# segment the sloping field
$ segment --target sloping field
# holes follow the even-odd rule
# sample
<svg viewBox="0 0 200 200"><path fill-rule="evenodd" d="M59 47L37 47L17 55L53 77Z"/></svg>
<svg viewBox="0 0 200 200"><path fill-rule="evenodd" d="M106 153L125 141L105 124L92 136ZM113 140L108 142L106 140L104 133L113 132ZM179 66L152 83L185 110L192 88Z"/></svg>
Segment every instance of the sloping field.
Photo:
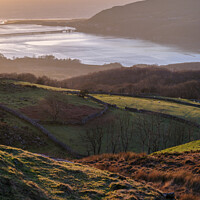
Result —
<svg viewBox="0 0 200 200"><path fill-rule="evenodd" d="M45 97L53 92L59 92L69 91L69 90L53 87L46 86L35 84L31 84L24 82L19 82L4 80L0 80L0 91L1 93L0 98L0 102L5 104L12 108L18 109L27 106L36 105L39 101L43 100ZM84 105L99 108L101 108L98 104L93 102L94 101L86 100L82 99L84 98L79 98L75 95L66 95L68 98L68 103L70 103L74 105Z"/></svg>
<svg viewBox="0 0 200 200"><path fill-rule="evenodd" d="M180 153L192 151L200 151L200 140L196 140L198 141L195 141L181 145L170 148L157 152L156 153L156 154L163 153Z"/></svg>
<svg viewBox="0 0 200 200"><path fill-rule="evenodd" d="M7 145L19 148L30 151L35 153L39 153L44 154L55 157L65 158L70 156L67 152L50 140L46 135L36 128L30 124L25 121L18 118L4 111L0 110L0 132L1 130L0 139L0 144L3 145Z"/></svg>
<svg viewBox="0 0 200 200"><path fill-rule="evenodd" d="M106 95L102 95L96 94L98 95L93 95L94 97L111 104L116 104L118 107L123 108L128 107L133 108L142 109L164 113L180 117L191 121L200 123L200 108L189 106L184 105L176 103L166 101L162 100L147 99L143 98L127 97L122 96Z"/></svg>
<svg viewBox="0 0 200 200"><path fill-rule="evenodd" d="M4 110L0 110L0 115L1 123L0 121L1 133L0 144L12 146L20 148L36 153L40 153L55 157L59 157L64 158L72 156L65 151L54 142L53 142L43 133L37 128L33 126L28 122L21 119L15 115L12 115ZM13 110L28 116L29 118L36 119L40 116L43 121L52 120L52 116L45 110L44 106L45 104L44 99L52 93L60 89L58 88L53 88L43 87L39 88L28 84L22 83L22 85L13 81L5 80L0 80L0 103L5 105L9 108ZM102 109L102 106L90 100L81 98L75 95L60 94L63 102L62 109L66 103L66 109L62 112L68 111L67 120L72 118L72 122L77 122L81 121L84 117L94 112L96 112ZM66 117L61 115L61 119L65 120ZM45 115L41 115L41 113L45 113Z"/></svg>
<svg viewBox="0 0 200 200"><path fill-rule="evenodd" d="M20 149L13 148L0 145L0 162L1 166L0 171L0 199L5 200L32 199L40 199L44 200L50 199L54 200L75 199L125 199L125 198L143 200L143 199L150 200L157 200L155 199L164 200L164 198L161 193L149 186L140 183L128 178L122 177L121 176L79 164L75 164L66 162L60 162L24 151Z"/></svg>
<svg viewBox="0 0 200 200"><path fill-rule="evenodd" d="M88 157L76 161L79 163L85 164L104 170L109 170L107 171L118 173L125 176L133 178L135 180L143 181L155 187L160 189L165 192L174 192L177 200L199 200L200 194L200 154L199 150L194 152L171 153L161 153L150 155L130 153L110 154L106 154ZM187 151L192 148L186 148ZM173 197L168 199L174 199Z"/></svg>
<svg viewBox="0 0 200 200"><path fill-rule="evenodd" d="M199 133L198 129L176 121L146 114L132 113L125 111L111 108L104 114L100 117L92 120L85 124L80 123L85 116L101 111L104 107L88 98L81 98L74 94L67 94L65 89L21 82L15 82L7 80L1 80L0 89L1 93L0 102L12 109L18 110L29 117L36 120L60 141L78 153L82 155L92 155L97 153L117 153L125 151L142 152L146 152L150 153L191 141L199 139ZM126 97L103 95L93 95L96 97L109 103L116 104L121 107L130 106L135 107L136 103L138 108L145 108L149 106L152 110L161 111L161 110L174 112L175 107L180 115L188 109L188 115L192 113L194 117L198 118L198 112L199 108L195 108L175 103L164 101ZM62 96L57 96L61 102L59 107L63 112L59 113L59 117L55 119L46 106L46 98L50 93L56 93ZM154 127L149 132L145 131L150 127ZM8 145L6 142L1 144ZM125 128L127 123L129 127ZM197 117L194 113L197 112ZM21 146L14 146L22 148Z"/></svg>

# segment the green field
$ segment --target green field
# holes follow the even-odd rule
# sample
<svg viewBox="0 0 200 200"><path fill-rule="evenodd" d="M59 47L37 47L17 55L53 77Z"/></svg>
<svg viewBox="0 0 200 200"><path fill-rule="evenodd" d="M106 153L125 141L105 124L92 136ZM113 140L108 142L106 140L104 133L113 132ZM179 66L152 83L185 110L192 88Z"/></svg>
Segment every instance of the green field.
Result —
<svg viewBox="0 0 200 200"><path fill-rule="evenodd" d="M162 100L158 100L139 98L132 97L128 97L109 95L92 95L96 98L108 103L112 104L116 104L118 107L123 108L128 107L133 108L142 109L164 113L180 117L191 121L200 123L200 108L189 106L184 105L176 103L169 102Z"/></svg>
<svg viewBox="0 0 200 200"><path fill-rule="evenodd" d="M9 128L13 130L13 134L17 135L20 130L27 130L28 128L27 135L24 133L18 136L22 138L12 142L10 145L21 148L28 150L32 152L40 153L49 155L55 157L60 157L65 158L70 156L65 151L50 140L42 133L37 129L28 123L10 114L4 112L5 115L2 117L5 123L9 124ZM29 87L27 83L17 82L6 80L0 80L0 103L1 103L12 109L18 110L25 107L30 106L36 105L48 95L55 91L59 91L59 88L46 87L41 85L38 89L38 87ZM102 109L102 106L94 102L89 99L85 99L81 98L76 95L64 94L68 103L77 106L88 106L94 108ZM8 139L1 137L1 144L9 145ZM37 139L43 141L44 143L40 145L35 144L33 139ZM56 133L60 133L60 129L63 129L63 125L59 128L55 128L57 129ZM14 128L17 127L18 132L14 133ZM32 140L32 144L28 145L28 139L31 143ZM64 135L62 139L61 137L61 141L63 141ZM13 137L11 134L9 137ZM24 141L26 143L23 145Z"/></svg>
<svg viewBox="0 0 200 200"><path fill-rule="evenodd" d="M129 142L126 151L141 152L152 152L185 143L190 141L199 139L200 133L198 129L189 126L172 120L145 114L133 113L118 109L109 108L108 112L102 116L84 125L65 125L53 123L48 123L42 120L41 124L54 135L58 139L69 146L75 151L83 155L90 155L94 153L90 143L85 142L87 131L91 134L95 133L98 139L98 135L95 129L102 129L103 135L101 141L101 148L99 153L118 153L126 150L121 141L125 137ZM11 108L19 110L19 109L30 106L37 105L48 95L55 91L63 93L65 89L33 84L4 80L0 80L0 102ZM95 97L112 104L116 104L123 109L126 106L141 109L145 109L167 113L195 121L199 119L200 109L189 106L185 106L180 104L163 101L126 97L103 95L94 95ZM66 98L68 103L77 106L87 106L92 108L103 109L103 106L87 98L81 98L75 95L65 93L63 94ZM64 152L62 151L51 142L38 149L30 147L27 149L33 152L43 152L43 153L59 157L69 156ZM128 119L129 126L127 130L122 126L122 119L126 121ZM11 127L17 124L16 120L10 120ZM152 140L143 142L143 138L150 138L151 136ZM112 145L116 145L115 151L112 149ZM163 141L168 137L170 141ZM113 140L116 144L110 144ZM158 142L157 138L161 138ZM156 142L159 145L155 146ZM58 148L57 151L53 148ZM94 129L93 133L90 131ZM22 147L16 145L16 147ZM17 120L23 123L18 119Z"/></svg>
<svg viewBox="0 0 200 200"><path fill-rule="evenodd" d="M44 125L44 127L54 134L57 138L65 143L80 154L87 155L87 150L84 143L82 137L86 132L86 130L94 128L98 120L94 120L83 126L52 125ZM183 125L180 123L172 120L160 118L155 118L154 121L158 120L159 128L161 132L160 134L163 134L171 128L171 134L169 137L172 139L167 144L168 147L175 146L177 142L174 142L179 136L176 137L176 133L177 129L184 132L187 136L187 131L192 131L192 139L195 140L199 139L200 133L197 128L192 128L188 125L184 125L184 129L182 129ZM128 134L133 134L133 138L132 138L128 148L128 151L136 152L139 153L143 151L142 145L140 139L139 140L141 131L136 124L140 118L150 125L154 117L144 114L132 113L128 113L130 117L130 120L133 125L133 130ZM100 153L111 153L111 151L107 149L108 142L107 141L107 137L106 128L108 124L109 117L114 117L117 119L118 116L122 116L127 113L126 111L111 109L110 108L109 112L99 119L104 121L102 127L105 131L105 134L102 140L102 148ZM117 125L113 127L116 135L117 135L119 127ZM119 149L115 152L120 152L124 150ZM145 145L145 150L147 153L147 148ZM184 141L187 142L187 138L185 138ZM150 142L153 143L153 141Z"/></svg>
<svg viewBox="0 0 200 200"><path fill-rule="evenodd" d="M155 154L164 153L180 153L194 151L200 151L200 140L196 140L198 141L195 141L181 145L166 149L155 153Z"/></svg>
<svg viewBox="0 0 200 200"><path fill-rule="evenodd" d="M71 125L45 125L44 123L44 127L54 134L58 139L62 141L68 145L77 152L84 155L88 155L86 150L85 145L82 140L82 136L85 134L86 130L94 128L96 124L98 124L99 121L103 120L103 124L102 127L105 128L105 132L106 130L106 122L110 117L114 117L125 114L124 113L124 111L122 111L111 109L108 113L104 115L104 117L90 122L83 126ZM131 143L129 149L130 151L137 152L141 152L140 144L136 143ZM110 151L106 151L106 136L103 137L102 148L101 153L110 153ZM137 116L138 118L138 114L134 114L130 113L132 122ZM148 116L145 117L148 118Z"/></svg>
<svg viewBox="0 0 200 200"><path fill-rule="evenodd" d="M44 154L55 157L60 157L64 158L69 157L69 154L62 149L53 142L41 132L37 129L28 123L10 114L0 111L0 129L1 131L0 144L8 145L24 149L32 152Z"/></svg>
<svg viewBox="0 0 200 200"><path fill-rule="evenodd" d="M65 91L80 91L78 90L74 90L76 89L71 90L73 89L68 89L55 87L49 86L38 84L31 83L27 82L18 81L14 83L17 85L28 86L36 86L37 88L48 89L46 90L60 91L60 92Z"/></svg>
<svg viewBox="0 0 200 200"><path fill-rule="evenodd" d="M0 80L0 103L2 103L6 105L11 108L18 109L24 107L38 104L41 100L43 100L46 96L54 91L63 92L67 90L63 89L52 87L35 84L30 84L25 82L21 82L9 81ZM88 99L88 100L81 98L80 98L76 95L74 95L66 94L68 102L71 104L79 106L80 105L84 105L96 108L100 108L102 107L98 104ZM29 86L37 86L36 88Z"/></svg>
<svg viewBox="0 0 200 200"><path fill-rule="evenodd" d="M166 100L175 100L181 103L188 103L198 105L200 105L200 101L196 100L189 99L177 98L168 97L156 96L149 96L152 97L156 97L160 98L160 99L165 101Z"/></svg>

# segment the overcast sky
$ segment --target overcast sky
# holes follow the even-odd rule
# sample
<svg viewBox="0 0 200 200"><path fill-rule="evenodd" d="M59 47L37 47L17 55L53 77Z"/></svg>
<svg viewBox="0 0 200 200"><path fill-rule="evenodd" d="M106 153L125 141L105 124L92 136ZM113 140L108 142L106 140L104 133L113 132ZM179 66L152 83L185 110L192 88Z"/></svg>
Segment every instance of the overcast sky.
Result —
<svg viewBox="0 0 200 200"><path fill-rule="evenodd" d="M121 5L134 2L139 0L0 0L0 19L29 18L87 18L92 16L98 12L104 9L109 8L116 5Z"/></svg>

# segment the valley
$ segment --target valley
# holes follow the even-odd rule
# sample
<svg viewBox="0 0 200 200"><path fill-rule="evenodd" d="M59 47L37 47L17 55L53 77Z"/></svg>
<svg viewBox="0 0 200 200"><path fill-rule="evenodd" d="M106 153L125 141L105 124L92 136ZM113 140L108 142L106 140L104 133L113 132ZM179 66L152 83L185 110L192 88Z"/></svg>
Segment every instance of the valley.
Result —
<svg viewBox="0 0 200 200"><path fill-rule="evenodd" d="M200 200L200 39L200 0L123 0L109 0L105 1L89 0L60 0L26 1L22 0L8 1L2 0L0 8L0 200Z"/></svg>
<svg viewBox="0 0 200 200"><path fill-rule="evenodd" d="M18 168L19 163L25 167L27 158L32 167L31 178L37 174L38 169L35 163L42 162L41 167L53 165L55 171L57 167L61 170L63 175L63 170L71 170L76 168L81 173L85 173L85 164L96 167L89 172L87 166L87 173L91 173L88 177L92 177L94 173L98 173L98 180L105 180L105 176L112 177L119 177L119 184L112 178L104 183L102 187L110 187L110 192L106 189L99 190L94 188L102 184L102 181L96 183L91 190L84 192L78 188L74 194L74 188L77 183L73 181L67 182L75 178L69 177L66 172L64 183L58 176L54 178L54 182L50 181L51 175L47 174L48 168L45 172L45 179L41 177L44 176L42 168L40 168L40 180L34 182L26 182L23 187L31 188L32 193L21 192L13 194L15 198L25 198L27 194L33 198L56 199L60 198L67 199L75 198L84 199L82 195L92 199L97 198L104 199L124 197L139 199L148 198L153 199L160 195L159 199L167 199L166 195L170 195L172 190L178 199L191 198L197 200L199 184L198 175L199 133L199 128L188 125L172 120L140 113L133 113L123 110L125 106L133 106L139 109L143 108L177 115L192 121L199 118L198 108L193 106L199 106L199 102L194 102L184 99L172 99L181 102L179 103L167 102L167 100L154 100L146 98L117 96L113 95L91 94L96 99L102 100L108 103L116 104L120 108L118 109L111 105L103 115L91 120L85 124L81 124L79 120L87 116L93 112L98 112L103 109L103 104L99 103L88 97L79 97L79 90L75 90L60 88L25 82L15 81L8 79L1 79L1 104L5 105L10 108L31 118L39 123L60 141L65 144L76 153L72 153L53 141L42 133L35 127L23 120L11 114L1 110L1 132L1 144L20 148L24 150L1 146L1 159L7 159L7 156L12 156L15 162L6 163L6 160L2 161L5 165L16 169L16 176L20 176L20 171L24 168ZM22 184L23 177L20 181L14 180L10 184L10 179L13 175L7 172L5 168L1 168L1 185L5 182L9 182L11 189L16 184ZM95 132L96 141L100 142L102 146L99 152L97 145L93 150L89 148L93 143L88 143L87 136L87 131L90 131L90 139ZM131 141L125 146L114 143L114 138L122 137ZM50 103L51 101L57 104L62 111L58 115L56 119ZM154 126L151 133L151 141L145 140L140 140L143 134L144 138L149 138L144 129ZM113 193L111 183L114 188L114 183L123 188L123 191L119 189ZM155 140L159 133L161 138L164 139L169 138L169 141L161 141ZM146 189L142 189L148 183L149 192L145 194ZM158 192L150 187L159 188L163 193ZM116 144L116 150L107 147ZM25 173L26 178L30 179L29 171ZM106 139L108 136L113 138L111 143ZM182 179L183 174L187 173L187 179ZM32 185L37 183L37 187L33 191ZM149 155L145 154L149 150L154 153ZM45 180L50 183L44 188ZM192 103L191 107L183 103ZM159 142L159 146L155 147L155 142ZM190 142L186 144L175 147L176 145L185 143ZM27 150L36 154L32 154L24 151ZM162 138L161 134L169 134ZM53 188L54 194L52 194L50 188ZM160 106L166 107L161 111ZM64 162L69 159L72 163ZM107 171L98 171L96 168ZM49 155L54 160L48 159ZM65 191L60 185L65 186ZM183 141L178 137L184 137ZM119 153L123 151L127 151L127 153ZM128 153L131 151L140 153ZM89 178L88 184L92 183ZM64 110L66 116L62 115ZM144 141L144 146L142 147L142 141ZM184 115L187 110L187 117ZM133 179L140 182L133 182ZM48 113L48 117L43 114ZM121 127L121 132L117 132ZM105 138L100 139L100 135ZM147 146L147 141L151 146ZM4 192L4 196L9 194ZM178 111L174 110L175 106ZM135 188L134 191L130 188ZM172 141L176 143L168 142Z"/></svg>

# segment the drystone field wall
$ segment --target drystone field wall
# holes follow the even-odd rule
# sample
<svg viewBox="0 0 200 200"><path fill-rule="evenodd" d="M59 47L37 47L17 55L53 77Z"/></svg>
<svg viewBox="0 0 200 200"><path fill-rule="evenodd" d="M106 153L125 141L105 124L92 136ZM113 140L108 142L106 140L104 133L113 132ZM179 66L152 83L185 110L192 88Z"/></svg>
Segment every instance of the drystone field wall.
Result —
<svg viewBox="0 0 200 200"><path fill-rule="evenodd" d="M39 130L44 134L51 140L56 144L63 148L65 150L72 155L77 157L81 157L83 155L81 155L76 152L75 152L68 146L64 143L60 141L52 134L46 129L41 125L37 123L37 122L26 116L20 113L15 110L9 108L4 105L0 104L0 109L11 114L12 115L13 115L18 118L21 119L30 124Z"/></svg>
<svg viewBox="0 0 200 200"><path fill-rule="evenodd" d="M105 110L103 110L100 112L93 114L90 115L86 117L82 120L82 124L85 124L90 121L102 116L103 115L107 112L108 108L107 104L104 109Z"/></svg>
<svg viewBox="0 0 200 200"><path fill-rule="evenodd" d="M168 98L156 96L152 95L154 94L150 95L133 95L127 94L115 93L99 92L90 92L90 94L98 94L116 96L130 97L141 98L148 99L152 99L156 100L165 101L169 102L176 103L184 105L189 106L200 108L200 103L199 105L194 103L184 102L180 100ZM194 100L192 101L199 102L198 100Z"/></svg>
<svg viewBox="0 0 200 200"><path fill-rule="evenodd" d="M157 112L141 109L132 108L128 107L125 107L124 111L125 110L130 112L146 114L157 116L158 116L169 119L173 120L186 124L190 125L194 127L200 128L200 124L184 119L179 117L168 114ZM118 109L120 108L116 106L118 105L113 104L109 104L98 99L89 95L88 96L89 98L101 104L106 105L109 107L112 107Z"/></svg>
<svg viewBox="0 0 200 200"><path fill-rule="evenodd" d="M92 114L82 119L81 123L76 123L79 124L83 125L90 121L102 116L103 115L108 111L108 106L112 106L104 102L89 95L86 95L86 97L104 106L104 109L101 111L97 113ZM80 92L76 91L67 91L64 93L73 94L80 95Z"/></svg>
<svg viewBox="0 0 200 200"><path fill-rule="evenodd" d="M187 120L182 118L167 114L163 113L156 112L142 109L141 110L133 108L125 107L125 110L136 113L140 113L147 114L151 115L158 116L169 119L177 121L194 127L200 128L200 124Z"/></svg>

